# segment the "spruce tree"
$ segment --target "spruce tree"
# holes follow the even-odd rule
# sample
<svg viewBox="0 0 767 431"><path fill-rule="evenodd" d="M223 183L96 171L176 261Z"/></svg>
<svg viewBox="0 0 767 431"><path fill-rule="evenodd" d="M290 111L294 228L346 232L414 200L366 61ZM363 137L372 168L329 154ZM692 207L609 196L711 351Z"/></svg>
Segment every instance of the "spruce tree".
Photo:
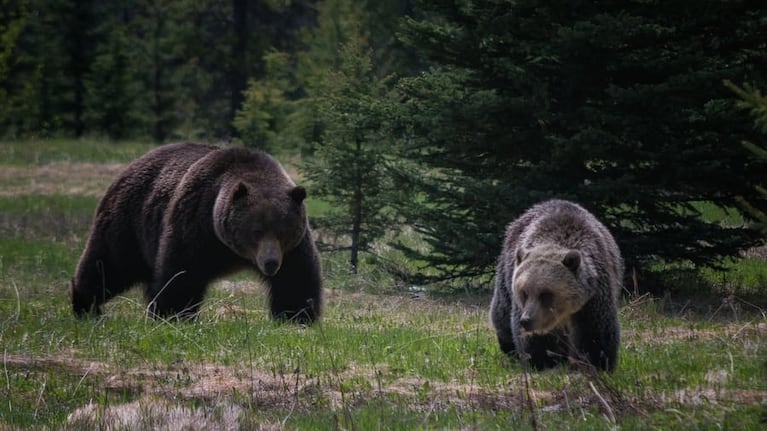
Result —
<svg viewBox="0 0 767 431"><path fill-rule="evenodd" d="M84 77L92 52L92 44L84 37L92 24L92 15L83 7L87 2L79 3L69 0L27 0L14 7L10 4L5 14L21 13L14 24L22 27L9 28L2 38L15 37L14 48L6 62L8 66L6 79L0 82L6 97L0 101L4 106L5 117L2 121L4 127L0 134L45 136L54 134L79 135L83 133L83 113Z"/></svg>
<svg viewBox="0 0 767 431"><path fill-rule="evenodd" d="M754 243L754 234L745 228L704 221L699 210L705 202L727 209L736 205L736 196L754 196L746 179L755 175L756 166L748 163L738 143L750 131L748 121L734 113L732 99L721 83L723 79L765 83L767 28L763 6L757 1L582 1L566 2L543 0L455 0L444 2L419 2L422 19L409 19L402 36L429 62L429 70L400 82L404 97L402 133L410 142L404 156L418 165L416 171L402 173L407 185L424 194L423 205L406 205L400 209L433 246L428 254L412 252L440 270L443 278L492 273L505 225L539 200L557 197L578 201L609 225L617 239L630 268L643 269L651 262L684 262L707 266Z"/></svg>
<svg viewBox="0 0 767 431"><path fill-rule="evenodd" d="M749 200L742 196L736 196L736 201L741 208L755 220L755 225L763 234L767 234L767 174L767 145L755 143L749 140L743 140L742 145L755 157L753 162L761 167L761 175L749 179L749 184L758 194ZM760 90L748 84L740 87L729 81L725 81L725 85L736 93L741 99L739 107L749 110L753 117L756 128L761 132L763 136L767 136L767 96L762 95Z"/></svg>
<svg viewBox="0 0 767 431"><path fill-rule="evenodd" d="M85 118L90 130L100 131L113 139L122 139L134 135L139 116L137 112L136 97L138 87L135 80L134 70L131 66L130 43L123 25L110 22L111 26L104 42L97 48L97 52L85 81L86 91L85 103L87 107Z"/></svg>
<svg viewBox="0 0 767 431"><path fill-rule="evenodd" d="M387 212L388 204L386 197L390 187L386 170L385 154L392 140L385 132L388 106L390 106L388 81L375 76L370 53L361 43L360 38L354 38L340 48L340 63L337 69L329 71L323 80L315 101L326 127L323 135L307 165L306 174L312 185L312 193L329 203L329 211L316 220L318 227L324 231L326 236L335 237L334 248L349 250L350 272L357 273L360 252L368 251L371 243L382 235L391 225L391 215Z"/></svg>
<svg viewBox="0 0 767 431"><path fill-rule="evenodd" d="M293 125L289 122L294 104L287 98L294 86L289 70L290 66L290 59L287 54L279 52L273 52L265 55L266 71L264 78L251 80L244 94L244 100L233 121L233 125L238 132L240 140L247 145L267 151L273 151L280 147L289 146L284 141L293 134L287 132Z"/></svg>
<svg viewBox="0 0 767 431"><path fill-rule="evenodd" d="M14 58L13 54L16 49L17 41L24 28L27 17L27 11L24 2L5 0L0 0L0 100L6 101L6 103L0 103L0 130L4 130L10 125L11 113L11 109L7 103L9 95L8 79L11 75L12 66Z"/></svg>

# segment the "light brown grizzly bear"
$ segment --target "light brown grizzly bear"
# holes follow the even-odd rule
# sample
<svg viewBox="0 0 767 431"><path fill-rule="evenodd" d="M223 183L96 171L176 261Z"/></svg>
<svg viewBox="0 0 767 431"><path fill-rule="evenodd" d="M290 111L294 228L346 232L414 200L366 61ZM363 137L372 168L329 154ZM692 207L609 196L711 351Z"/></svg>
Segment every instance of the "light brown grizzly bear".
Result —
<svg viewBox="0 0 767 431"><path fill-rule="evenodd" d="M579 205L564 200L550 200L534 206L508 226L502 252L498 260L494 294L490 309L491 317L502 351L509 354L516 353L537 369L544 369L569 360L588 363L601 370L612 371L617 364L620 331L617 313L617 302L622 289L623 263L618 247L609 231L591 214Z"/></svg>
<svg viewBox="0 0 767 431"><path fill-rule="evenodd" d="M211 145L179 143L159 147L131 163L109 188L98 206L88 241L72 281L71 298L74 313L79 316L100 313L102 304L136 284L142 283L152 316L193 318L197 315L208 285L212 280L241 269L252 268L262 275L268 287L270 309L273 318L309 323L320 317L322 301L321 270L317 252L308 223L304 202L306 190L295 184L278 162L263 152L234 147L222 148Z"/></svg>

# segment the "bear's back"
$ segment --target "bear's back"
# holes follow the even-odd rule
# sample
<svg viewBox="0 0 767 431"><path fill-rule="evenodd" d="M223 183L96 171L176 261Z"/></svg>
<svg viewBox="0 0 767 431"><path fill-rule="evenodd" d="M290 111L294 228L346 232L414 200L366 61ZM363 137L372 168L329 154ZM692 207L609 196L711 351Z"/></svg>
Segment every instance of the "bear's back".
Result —
<svg viewBox="0 0 767 431"><path fill-rule="evenodd" d="M147 198L153 199L156 204L158 199L150 197L154 190L172 190L192 164L217 148L213 146L188 143L166 145L156 148L130 163L110 186L101 201L101 206L124 205L131 205L136 201L145 202ZM131 206L128 210L140 209L143 205L138 208Z"/></svg>
<svg viewBox="0 0 767 431"><path fill-rule="evenodd" d="M506 248L509 253L514 253L517 248L529 249L544 245L555 245L564 249L578 249L597 272L605 273L609 279L620 280L623 276L623 262L618 246L607 228L591 213L579 205L569 201L554 199L537 204L531 208L507 227ZM619 293L620 284L614 284L612 293L616 298ZM504 257L505 261L513 260L513 254ZM509 270L513 272L513 264Z"/></svg>
<svg viewBox="0 0 767 431"><path fill-rule="evenodd" d="M188 143L162 145L130 163L110 186L103 197L96 211L96 222L106 224L99 229L112 233L109 235L125 247L134 247L141 251L144 262L150 262L154 259L162 226L162 218L176 186L183 176L194 163L216 149L216 146ZM103 216L108 214L119 214L121 217Z"/></svg>
<svg viewBox="0 0 767 431"><path fill-rule="evenodd" d="M213 183L223 180L224 176L253 184L259 184L263 187L268 186L273 186L280 189L284 187L294 187L295 183L280 164L272 156L259 150L255 150L239 147L230 147L226 148L216 148L216 151L206 155L189 168L187 178L183 179L184 183L179 187L197 187L203 183Z"/></svg>

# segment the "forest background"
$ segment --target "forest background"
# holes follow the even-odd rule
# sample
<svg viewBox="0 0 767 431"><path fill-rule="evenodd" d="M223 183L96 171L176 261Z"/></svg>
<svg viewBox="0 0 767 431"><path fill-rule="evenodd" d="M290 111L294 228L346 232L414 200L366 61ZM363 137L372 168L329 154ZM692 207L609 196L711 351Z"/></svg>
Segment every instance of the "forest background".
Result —
<svg viewBox="0 0 767 431"><path fill-rule="evenodd" d="M346 251L351 272L370 261L408 285L435 282L454 288L488 287L506 224L535 202L556 197L578 201L608 225L616 237L627 262L627 288L637 293L676 289L675 281L697 279L701 271L733 267L731 262L764 242L767 163L762 144L767 109L759 90L767 87L767 15L760 1L586 1L520 0L386 1L318 0L148 1L0 0L0 139L92 138L114 142L197 140L241 144L297 160L302 178L310 183L310 193L328 205L313 221L327 250Z"/></svg>

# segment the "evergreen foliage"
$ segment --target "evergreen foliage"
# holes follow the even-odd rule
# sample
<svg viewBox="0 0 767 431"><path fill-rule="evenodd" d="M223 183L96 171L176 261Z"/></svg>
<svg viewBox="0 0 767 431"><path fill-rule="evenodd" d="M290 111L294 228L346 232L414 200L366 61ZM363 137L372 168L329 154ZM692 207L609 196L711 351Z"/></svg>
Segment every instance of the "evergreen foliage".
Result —
<svg viewBox="0 0 767 431"><path fill-rule="evenodd" d="M417 251L400 244L433 280L491 275L506 224L535 202L554 197L577 200L611 227L632 269L644 269L657 262L712 265L760 240L750 230L701 216L701 207L740 208L748 218L760 220L764 213L764 161L742 147L754 129L723 80L752 83L740 96L757 111L755 88L767 88L767 13L759 0L658 0L598 1L508 0L384 1L368 0L150 1L0 0L0 137L80 136L85 134L122 138L232 140L278 153L299 148L309 163L304 172L332 207L323 231L343 238L343 245L364 251L390 227L395 214L424 238ZM758 154L762 145L745 144Z"/></svg>
<svg viewBox="0 0 767 431"><path fill-rule="evenodd" d="M761 175L749 182L757 193L753 200L748 200L742 196L737 196L736 200L740 207L756 220L755 226L763 233L767 233L767 146L744 140L741 144L756 157L753 163L760 166ZM737 86L730 81L725 81L725 85L736 93L742 99L738 106L749 110L753 116L756 128L760 130L763 135L767 135L767 96L762 95L759 89L747 84L742 87Z"/></svg>
<svg viewBox="0 0 767 431"><path fill-rule="evenodd" d="M252 78L244 95L244 100L240 110L236 113L233 125L242 141L250 146L256 147L270 152L282 147L294 148L298 146L295 142L291 142L291 120L294 116L295 104L288 96L295 90L295 84L290 72L290 57L284 52L272 52L265 55L266 72L264 78L257 80Z"/></svg>
<svg viewBox="0 0 767 431"><path fill-rule="evenodd" d="M22 6L11 0L0 0L0 83L6 83L9 76L11 66L16 48L17 41L25 25L26 12ZM7 103L0 103L0 119L7 117L11 108ZM4 85L0 85L0 100L8 101L8 90Z"/></svg>
<svg viewBox="0 0 767 431"><path fill-rule="evenodd" d="M273 52L264 57L268 72L260 79L251 80L241 109L233 123L245 143L270 150L277 148L299 148L307 155L304 173L310 181L312 194L329 203L329 210L312 221L322 233L320 245L327 250L348 251L351 271L356 272L360 261L359 254L370 250L372 244L393 228L392 199L392 182L387 168L395 153L395 139L388 135L395 102L392 94L393 74L410 72L412 59L391 31L409 7L409 2L379 1L326 0L318 3L316 27L306 29L302 37L307 49L296 52Z"/></svg>
<svg viewBox="0 0 767 431"><path fill-rule="evenodd" d="M136 102L137 88L130 65L131 57L125 29L119 26L107 34L107 42L99 47L89 73L85 78L86 95L85 104L88 108L85 114L86 122L90 129L103 131L107 136L113 139L120 139L131 136L133 128L138 124Z"/></svg>
<svg viewBox="0 0 767 431"><path fill-rule="evenodd" d="M340 64L338 69L329 71L323 81L315 102L326 129L311 158L307 164L307 175L312 184L314 194L330 203L330 210L317 220L317 225L329 235L336 237L335 244L347 244L351 272L356 274L359 261L359 252L368 251L371 243L392 228L393 215L388 211L391 186L386 169L386 155L394 142L386 133L386 121L393 102L390 98L390 80L375 77L370 51L363 46L360 39L352 39L340 48Z"/></svg>
<svg viewBox="0 0 767 431"><path fill-rule="evenodd" d="M231 123L242 101L247 79L260 77L264 72L262 56L272 48L296 51L298 31L313 23L314 0L285 2L268 0L222 2L210 0L131 1L16 0L4 2L0 18L0 95L0 137L104 135L115 138L150 137L159 142L175 139L229 139L235 131Z"/></svg>
<svg viewBox="0 0 767 431"><path fill-rule="evenodd" d="M265 148L273 148L277 146L300 148L305 152L311 152L311 143L322 141L322 134L325 127L320 110L316 103L325 84L325 79L329 70L337 70L341 64L341 47L355 39L371 48L372 74L379 77L398 74L406 75L412 72L414 61L412 54L395 36L393 30L398 27L400 18L411 10L410 1L389 0L383 1L324 0L316 4L316 25L307 26L299 32L302 46L297 49L272 51L264 55L265 73L249 81L242 106L236 117L234 125L244 144Z"/></svg>
<svg viewBox="0 0 767 431"><path fill-rule="evenodd" d="M749 122L734 110L731 96L721 84L723 79L765 83L767 28L763 6L757 1L660 1L594 2L455 0L444 2L419 2L424 19L409 19L402 37L432 64L428 72L403 80L400 87L406 98L402 118L412 119L401 127L411 138L405 156L421 166L406 178L409 185L424 194L424 205L402 207L409 221L431 242L433 253L412 253L440 270L443 278L491 273L506 224L535 202L555 196L579 202L611 226L630 268L643 269L650 262L689 262L701 265L716 264L721 256L731 255L754 242L754 234L745 228L703 221L698 207L702 201L727 209L736 205L736 196L753 197L750 181L757 176L754 164L749 164L739 143L751 128Z"/></svg>

